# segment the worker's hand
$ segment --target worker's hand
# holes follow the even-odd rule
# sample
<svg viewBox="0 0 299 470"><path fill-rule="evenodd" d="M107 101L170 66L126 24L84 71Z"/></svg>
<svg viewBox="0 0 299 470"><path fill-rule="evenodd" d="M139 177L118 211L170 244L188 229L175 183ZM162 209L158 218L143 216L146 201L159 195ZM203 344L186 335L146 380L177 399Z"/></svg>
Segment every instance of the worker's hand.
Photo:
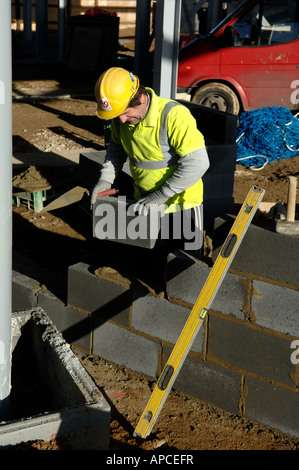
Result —
<svg viewBox="0 0 299 470"><path fill-rule="evenodd" d="M161 189L154 192L145 197L141 198L137 200L133 207L133 211L138 213L140 215L147 215L149 210L150 206L155 205L159 205L167 203L165 202L174 194L168 195L161 187Z"/></svg>
<svg viewBox="0 0 299 470"><path fill-rule="evenodd" d="M98 183L95 185L92 191L91 198L91 204L92 206L95 202L97 198L97 194L103 191L107 190L111 188L112 184L111 184L104 180L99 179Z"/></svg>

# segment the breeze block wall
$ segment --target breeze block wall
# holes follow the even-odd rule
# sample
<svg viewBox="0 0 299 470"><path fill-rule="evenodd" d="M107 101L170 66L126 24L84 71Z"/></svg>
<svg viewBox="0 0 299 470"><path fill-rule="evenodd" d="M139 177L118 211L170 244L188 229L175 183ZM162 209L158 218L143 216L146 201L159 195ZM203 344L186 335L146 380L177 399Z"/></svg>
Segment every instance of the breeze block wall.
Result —
<svg viewBox="0 0 299 470"><path fill-rule="evenodd" d="M299 351L296 347L299 336L299 319L298 239L266 230L256 225L253 221L247 231L191 349L174 384L175 388L225 410L272 427L298 438L299 434ZM209 228L213 244L210 258L197 260L180 251L170 253L165 262L165 280L162 291L155 289L104 264L100 270L81 262L69 267L66 305L45 287L17 272L13 272L13 311L39 307L44 310L68 343L81 351L99 356L155 380L159 377L206 279L233 222L232 210L233 206L233 182L236 154L235 136L236 132L236 117L190 104L200 129L205 136L212 165L205 176L204 205L210 215ZM83 186L90 189L99 178L104 152L89 152L80 154L80 174ZM126 166L119 186L127 189L132 181Z"/></svg>
<svg viewBox="0 0 299 470"><path fill-rule="evenodd" d="M299 437L299 358L294 341L298 341L299 335L298 307L299 303L298 254L296 238L267 231L252 224L249 228L229 269L177 378L173 388L225 410L272 427L295 437ZM160 374L176 342L195 301L209 273L221 246L220 232L227 233L228 218L218 218L215 230L218 235L219 247L215 239L213 255L209 263L191 258L181 251L170 253L167 259L165 292L160 292L111 269L95 271L94 267L81 263L69 267L67 301L66 305L46 289L35 282L15 272L13 276L13 309L40 307L45 311L67 341L81 351L99 356L155 380Z"/></svg>

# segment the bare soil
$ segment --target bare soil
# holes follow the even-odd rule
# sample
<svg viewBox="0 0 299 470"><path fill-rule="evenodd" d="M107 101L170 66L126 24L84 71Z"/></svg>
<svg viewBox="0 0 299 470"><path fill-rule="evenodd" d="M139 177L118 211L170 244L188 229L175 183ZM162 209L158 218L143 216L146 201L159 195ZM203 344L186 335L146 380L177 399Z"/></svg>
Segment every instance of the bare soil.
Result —
<svg viewBox="0 0 299 470"><path fill-rule="evenodd" d="M175 391L171 392L161 412L152 434L145 441L133 437L134 428L150 396L154 383L146 378L102 359L78 353L78 357L112 407L110 450L154 450L299 450L299 440L262 425L221 410L209 404ZM36 280L66 302L67 267L77 262L85 262L95 265L108 265L110 257L91 237L89 221L77 213L77 205L40 215L22 206L13 208L13 269ZM54 152L58 150L93 148L97 150L104 148L104 137L99 121L95 116L95 103L92 98L84 97L76 99L60 99L49 101L18 101L13 103L13 147L15 156L21 153ZM289 175L298 175L298 157L270 164L260 171L253 171L237 164L235 175L234 197L236 205L241 205L252 183L267 190L263 201L286 203ZM50 169L31 167L14 169L14 184L24 185L27 175L36 175L29 183L54 187L56 179L67 186L75 184L77 176L73 167ZM20 88L60 86L56 79L38 81L14 80L14 86ZM64 449L56 443L29 445L38 450L51 449Z"/></svg>

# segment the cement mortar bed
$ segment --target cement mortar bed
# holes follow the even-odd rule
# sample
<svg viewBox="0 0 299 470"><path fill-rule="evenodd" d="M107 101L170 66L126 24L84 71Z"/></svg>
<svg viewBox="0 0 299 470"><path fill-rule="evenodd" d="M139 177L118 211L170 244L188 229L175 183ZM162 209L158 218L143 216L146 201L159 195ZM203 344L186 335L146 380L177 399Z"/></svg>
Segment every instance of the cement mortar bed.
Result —
<svg viewBox="0 0 299 470"><path fill-rule="evenodd" d="M12 391L11 389L9 420L0 424L0 450L11 449L26 442L38 440L49 441L55 439L63 439L72 450L103 450L109 448L110 408L102 395L59 332L41 308L12 313ZM27 383L22 383L23 377Z"/></svg>

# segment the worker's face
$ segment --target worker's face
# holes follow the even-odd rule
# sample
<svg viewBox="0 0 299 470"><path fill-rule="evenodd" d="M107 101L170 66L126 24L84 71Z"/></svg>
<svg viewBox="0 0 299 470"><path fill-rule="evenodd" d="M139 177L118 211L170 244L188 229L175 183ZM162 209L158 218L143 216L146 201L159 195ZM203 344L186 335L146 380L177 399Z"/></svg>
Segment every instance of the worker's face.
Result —
<svg viewBox="0 0 299 470"><path fill-rule="evenodd" d="M147 96L142 94L140 98L141 104L137 106L127 108L119 117L119 121L120 119L121 123L126 123L130 124L135 125L142 121L146 115L147 110L147 106L148 100Z"/></svg>

